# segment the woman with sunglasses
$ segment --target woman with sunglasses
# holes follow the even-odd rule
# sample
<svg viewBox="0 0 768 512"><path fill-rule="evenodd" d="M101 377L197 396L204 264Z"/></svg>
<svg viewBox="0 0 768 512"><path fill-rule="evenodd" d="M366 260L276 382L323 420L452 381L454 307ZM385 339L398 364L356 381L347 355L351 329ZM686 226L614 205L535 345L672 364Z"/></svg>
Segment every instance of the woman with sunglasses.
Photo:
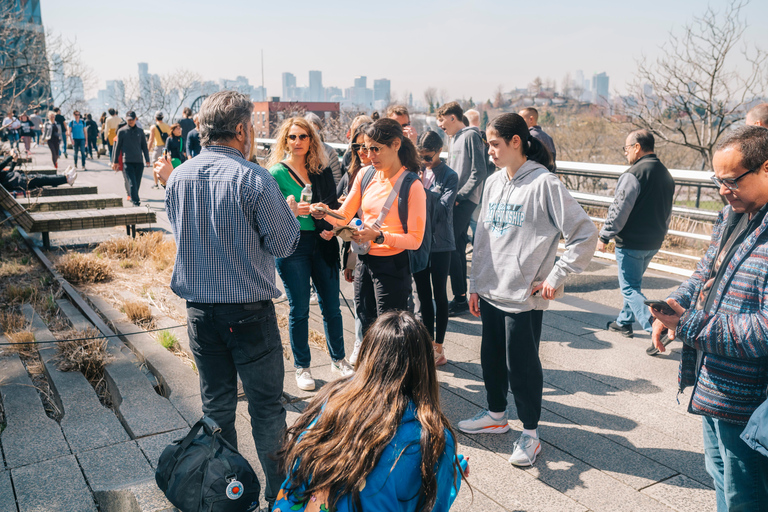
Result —
<svg viewBox="0 0 768 512"><path fill-rule="evenodd" d="M435 131L428 131L419 136L417 145L425 167L422 173L422 182L427 194L427 210L431 216L431 231L432 241L429 262L427 268L413 274L420 306L421 319L434 339L435 364L439 366L447 363L447 358L443 346L448 320L449 303L447 293L447 284L452 252L455 248L453 229L453 209L456 199L458 184L458 175L441 160L440 155L442 148L442 139Z"/></svg>
<svg viewBox="0 0 768 512"><path fill-rule="evenodd" d="M317 217L310 216L310 202L301 201L302 191L309 183L312 189L312 203L322 203L338 208L335 182L321 141L313 125L303 118L293 117L283 122L276 137L277 142L269 157L268 166L280 189L300 223L301 235L298 245L292 256L276 259L277 270L283 282L290 306L289 323L289 334L296 370L296 381L300 389L309 391L316 387L310 369L311 355L308 342L310 290L310 277L317 290L319 304L323 317L328 350L331 357L331 372L343 376L352 375L353 369L345 359L342 319L339 298L339 247L328 223Z"/></svg>
<svg viewBox="0 0 768 512"><path fill-rule="evenodd" d="M482 319L481 364L489 407L472 418L458 422L458 428L466 433L503 433L509 430L507 415L507 392L512 391L523 432L515 443L509 463L519 466L531 466L542 449L537 428L541 413L543 374L538 352L542 328L543 312L570 274L582 272L591 260L597 241L597 231L591 220L554 174L547 169L553 158L540 141L530 135L525 121L519 114L501 114L488 125L487 136L492 161L501 171L490 176L485 183L474 248L469 289L470 294L469 307L471 314ZM560 238L564 238L565 250L556 262Z"/></svg>
<svg viewBox="0 0 768 512"><path fill-rule="evenodd" d="M349 193L342 206L336 211L345 220L337 220L327 216L328 221L338 225L348 225L358 211L362 211L363 229L353 234L353 241L358 244L370 243L370 250L365 254L359 254L355 270L355 303L364 334L378 316L389 310L406 310L411 287L411 268L409 251L416 251L422 246L426 221L426 196L418 174L421 162L415 146L404 134L401 125L392 119L381 119L364 129L364 150L368 155L373 167L357 173ZM394 199L388 212L385 208L391 193ZM403 186L400 192L392 192Z"/></svg>

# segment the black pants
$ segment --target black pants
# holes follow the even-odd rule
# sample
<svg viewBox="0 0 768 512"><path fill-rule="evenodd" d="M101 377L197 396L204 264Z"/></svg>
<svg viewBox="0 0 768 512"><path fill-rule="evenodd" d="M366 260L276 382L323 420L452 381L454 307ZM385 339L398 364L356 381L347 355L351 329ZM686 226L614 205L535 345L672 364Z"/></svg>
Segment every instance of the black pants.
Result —
<svg viewBox="0 0 768 512"><path fill-rule="evenodd" d="M46 186L57 186L62 185L67 183L67 177L62 175L58 175L56 176L43 176L37 177L30 179L27 183L27 189L29 190Z"/></svg>
<svg viewBox="0 0 768 512"><path fill-rule="evenodd" d="M421 271L414 274L413 279L416 285L418 297L421 306L420 313L424 324L436 343L442 344L444 340L448 321L448 308L447 285L448 274L453 251L431 253L428 267ZM433 297L436 306L433 308ZM435 329L435 319L437 324Z"/></svg>
<svg viewBox="0 0 768 512"><path fill-rule="evenodd" d="M538 352L542 327L543 311L535 310L519 313L506 313L480 298L480 306L482 323L481 362L489 409L492 413L506 411L508 390L512 391L518 415L525 429L533 429L537 428L541 414L543 383L543 374Z"/></svg>
<svg viewBox="0 0 768 512"><path fill-rule="evenodd" d="M406 310L411 286L409 258L407 252L404 251L396 255L387 256L358 255L355 271L355 301L357 313L362 325L363 335L378 316L389 310Z"/></svg>
<svg viewBox="0 0 768 512"><path fill-rule="evenodd" d="M124 163L124 171L130 185L130 192L131 200L134 205L139 205L140 201L138 193L145 166L141 163Z"/></svg>
<svg viewBox="0 0 768 512"><path fill-rule="evenodd" d="M97 137L89 137L87 140L86 150L90 158L93 158L93 153L95 150L98 157L98 154Z"/></svg>
<svg viewBox="0 0 768 512"><path fill-rule="evenodd" d="M265 497L270 503L274 502L285 476L279 469L279 462L273 458L280 445L281 437L286 426L286 412L280 400L283 392L284 364L281 341L272 300L248 304L209 304L187 303L188 331L191 349L198 369L204 413L215 421L222 429L221 435L236 448L238 447L235 426L237 402L237 374L241 377L251 420L252 433L260 462L266 476Z"/></svg>
<svg viewBox="0 0 768 512"><path fill-rule="evenodd" d="M466 248L469 241L468 230L472 215L477 205L465 199L454 206L453 213L454 233L456 249L452 254L450 269L451 286L454 297L466 295L467 289L467 269Z"/></svg>

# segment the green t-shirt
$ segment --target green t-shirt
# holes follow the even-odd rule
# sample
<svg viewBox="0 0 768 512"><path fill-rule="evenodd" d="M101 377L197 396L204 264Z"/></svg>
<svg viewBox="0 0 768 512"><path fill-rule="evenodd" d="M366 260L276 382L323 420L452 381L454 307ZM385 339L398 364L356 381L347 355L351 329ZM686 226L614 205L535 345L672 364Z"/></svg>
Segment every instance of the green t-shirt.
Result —
<svg viewBox="0 0 768 512"><path fill-rule="evenodd" d="M275 179L281 192L287 200L288 196L293 195L298 203L300 200L303 187L295 181L287 167L280 162L268 170ZM315 231L315 226L314 219L310 216L299 216L297 219L300 225L300 230L305 231Z"/></svg>

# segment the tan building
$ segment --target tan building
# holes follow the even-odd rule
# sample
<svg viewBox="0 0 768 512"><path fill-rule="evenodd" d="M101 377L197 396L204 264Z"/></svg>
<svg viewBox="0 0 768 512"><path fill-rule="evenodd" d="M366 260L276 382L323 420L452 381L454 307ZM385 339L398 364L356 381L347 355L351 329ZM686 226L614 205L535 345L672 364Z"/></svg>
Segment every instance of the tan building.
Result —
<svg viewBox="0 0 768 512"><path fill-rule="evenodd" d="M276 130L285 118L297 115L303 116L310 112L314 113L324 120L331 118L338 118L340 113L340 104L337 102L288 102L270 101L268 102L254 102L254 107L253 120L256 138L271 138Z"/></svg>

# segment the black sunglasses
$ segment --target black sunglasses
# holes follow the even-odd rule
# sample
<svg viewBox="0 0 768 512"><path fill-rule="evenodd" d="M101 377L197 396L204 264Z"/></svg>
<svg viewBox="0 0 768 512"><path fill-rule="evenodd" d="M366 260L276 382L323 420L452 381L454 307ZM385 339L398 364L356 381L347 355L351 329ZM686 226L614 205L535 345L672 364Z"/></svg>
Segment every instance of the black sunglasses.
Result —
<svg viewBox="0 0 768 512"><path fill-rule="evenodd" d="M303 141L310 137L309 136L308 134L294 135L296 134L291 134L286 137L290 140L295 141L298 137L298 140Z"/></svg>
<svg viewBox="0 0 768 512"><path fill-rule="evenodd" d="M361 144L355 143L351 145L352 150L356 152L363 150L365 148L364 144Z"/></svg>

